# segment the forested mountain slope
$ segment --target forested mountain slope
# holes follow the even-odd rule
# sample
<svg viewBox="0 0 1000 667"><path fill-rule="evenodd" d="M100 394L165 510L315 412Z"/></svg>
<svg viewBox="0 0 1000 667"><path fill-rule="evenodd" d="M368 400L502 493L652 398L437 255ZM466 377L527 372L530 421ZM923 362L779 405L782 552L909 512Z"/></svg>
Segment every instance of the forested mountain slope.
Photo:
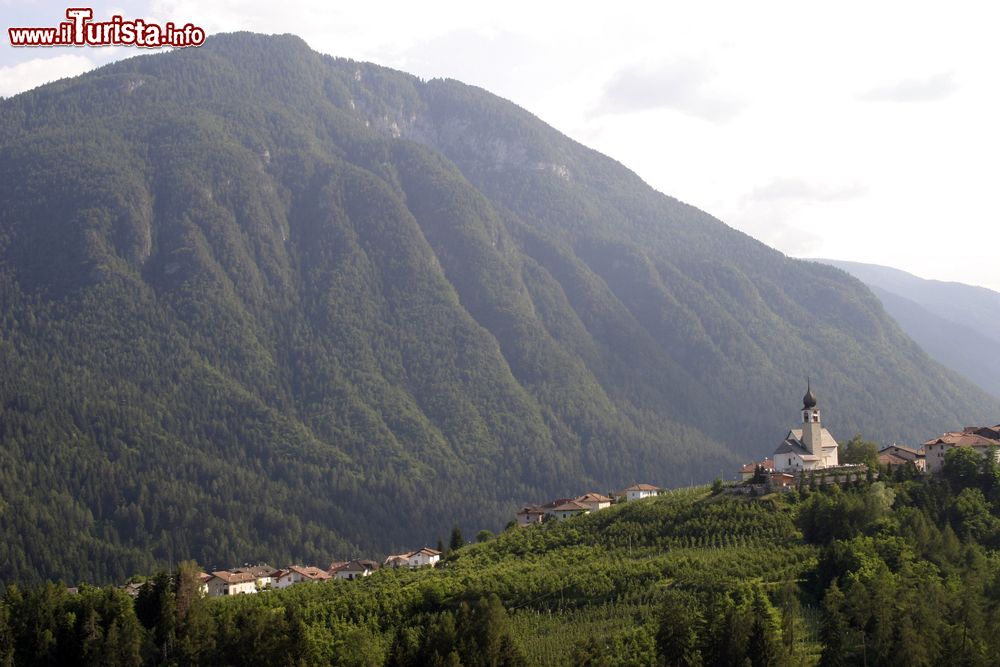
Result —
<svg viewBox="0 0 1000 667"><path fill-rule="evenodd" d="M902 333L864 286L835 269L789 259L693 208L654 191L621 165L575 143L508 102L454 81L423 81L397 71L316 54L296 37L239 34L214 37L202 48L133 58L5 100L0 106L0 568L7 581L44 577L106 581L189 557L208 567L257 559L316 562L431 542L456 520L468 528L498 527L519 502L646 481L669 485L727 474L736 463L768 452L795 418L805 374L811 374L831 431L908 442L961 424L997 420L998 402L934 363Z"/></svg>
<svg viewBox="0 0 1000 667"><path fill-rule="evenodd" d="M968 378L995 396L1000 396L1000 293L981 287L952 282L927 280L893 268L876 265L824 259L819 261L842 269L861 280L878 296L886 310L896 321L907 335L923 347L931 357Z"/></svg>

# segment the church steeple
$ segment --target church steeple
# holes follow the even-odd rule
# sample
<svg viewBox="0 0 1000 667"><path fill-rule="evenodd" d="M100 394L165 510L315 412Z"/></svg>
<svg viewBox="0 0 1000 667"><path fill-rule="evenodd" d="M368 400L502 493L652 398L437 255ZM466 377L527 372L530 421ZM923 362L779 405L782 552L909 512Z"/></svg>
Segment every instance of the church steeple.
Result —
<svg viewBox="0 0 1000 667"><path fill-rule="evenodd" d="M802 419L803 417L802 443L810 453L822 455L822 431L820 411L818 407L818 401L811 389L811 383L807 377L807 391L803 398Z"/></svg>
<svg viewBox="0 0 1000 667"><path fill-rule="evenodd" d="M811 390L811 383L807 375L807 392L803 398L803 410L808 410L815 407L817 404L817 400L815 396Z"/></svg>

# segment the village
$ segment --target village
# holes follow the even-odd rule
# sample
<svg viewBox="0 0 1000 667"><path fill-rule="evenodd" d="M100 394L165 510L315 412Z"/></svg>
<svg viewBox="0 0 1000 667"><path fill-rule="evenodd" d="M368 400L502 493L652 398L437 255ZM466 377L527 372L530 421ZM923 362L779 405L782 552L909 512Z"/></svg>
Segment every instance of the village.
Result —
<svg viewBox="0 0 1000 667"><path fill-rule="evenodd" d="M769 490L790 489L808 480L833 483L855 479L860 474L868 474L867 466L856 462L844 463L840 461L840 445L830 432L822 426L821 414L816 396L809 385L803 399L801 428L792 428L770 457L743 465L739 472L741 482L760 485ZM938 473L943 468L947 452L955 448L969 448L984 457L991 456L1000 462L1000 424L992 426L966 426L962 430L946 432L914 447L894 443L877 450L877 467L889 471L902 467L909 467L920 473Z"/></svg>
<svg viewBox="0 0 1000 667"><path fill-rule="evenodd" d="M817 398L808 385L801 411L801 427L790 429L770 457L744 465L739 471L739 481L722 488L725 492L751 494L787 491L807 483L823 485L857 480L878 472L869 470L866 464L840 461L840 444L823 425ZM424 546L412 551L389 555L381 563L368 559L333 561L326 567L291 565L285 568L274 568L266 564L247 565L199 574L203 594L214 597L248 594L284 589L294 585L337 580L351 581L369 576L381 568L420 568L438 566L444 554L442 550ZM916 472L932 474L942 471L948 451L957 448L969 448L982 456L993 456L996 460L1000 451L1000 424L993 426L968 426L959 431L946 432L915 447L893 444L877 450L878 469L889 471L906 466ZM558 498L542 504L521 506L510 525L524 528L550 521L562 521L603 510L617 503L638 501L658 495L665 490L648 483L638 483L607 495L592 491L573 497ZM137 582L123 587L135 596L145 583Z"/></svg>
<svg viewBox="0 0 1000 667"><path fill-rule="evenodd" d="M337 580L349 581L369 576L382 568L413 568L435 567L444 555L443 551L425 546L413 551L389 555L381 563L368 559L357 559L346 561L333 561L325 568L313 566L291 565L285 568L275 568L266 564L247 564L223 570L199 573L202 593L210 597L217 597L256 593L287 588L294 585ZM592 492L573 498L561 498L540 506L523 507L516 515L516 524L523 527L550 519L563 520L609 507L614 502L634 501L657 495L662 490L650 484L635 484L609 496ZM122 588L136 597L146 582L129 583Z"/></svg>

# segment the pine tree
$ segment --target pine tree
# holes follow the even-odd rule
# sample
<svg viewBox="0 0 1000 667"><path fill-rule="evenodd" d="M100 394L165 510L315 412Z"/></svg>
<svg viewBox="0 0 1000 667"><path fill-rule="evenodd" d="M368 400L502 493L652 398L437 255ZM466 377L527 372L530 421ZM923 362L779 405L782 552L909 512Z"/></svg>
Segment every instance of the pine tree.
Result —
<svg viewBox="0 0 1000 667"><path fill-rule="evenodd" d="M449 545L450 551L454 551L464 546L464 542L461 530L457 523L452 528Z"/></svg>
<svg viewBox="0 0 1000 667"><path fill-rule="evenodd" d="M849 627L846 615L844 611L845 603L845 597L837 585L836 581L832 581L823 599L823 619L820 636L823 647L820 662L820 667L841 667L849 664L847 657L847 638Z"/></svg>

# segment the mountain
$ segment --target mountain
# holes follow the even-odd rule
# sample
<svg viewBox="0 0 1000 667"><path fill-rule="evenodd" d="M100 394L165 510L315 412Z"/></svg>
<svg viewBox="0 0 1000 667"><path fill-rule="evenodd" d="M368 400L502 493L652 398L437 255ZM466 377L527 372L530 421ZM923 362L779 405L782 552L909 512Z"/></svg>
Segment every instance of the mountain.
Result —
<svg viewBox="0 0 1000 667"><path fill-rule="evenodd" d="M899 329L864 285L836 269L788 258L694 208L655 191L620 164L572 141L508 101L454 81L421 79L382 67L319 55L294 36L235 34L213 37L204 47L128 59L0 102L0 569L4 582L57 578L109 582L189 557L210 568L251 560L319 562L434 543L455 521L467 530L504 525L519 504L644 481L666 486L729 475L735 464L769 453L795 420L808 373L832 433L911 442L962 424L996 420L1000 402L935 363Z"/></svg>
<svg viewBox="0 0 1000 667"><path fill-rule="evenodd" d="M1000 396L1000 293L985 288L958 283L924 279L896 269L877 265L823 259L818 261L843 269L863 282L878 296L886 310L899 324L903 330L935 360L968 378L995 396Z"/></svg>

